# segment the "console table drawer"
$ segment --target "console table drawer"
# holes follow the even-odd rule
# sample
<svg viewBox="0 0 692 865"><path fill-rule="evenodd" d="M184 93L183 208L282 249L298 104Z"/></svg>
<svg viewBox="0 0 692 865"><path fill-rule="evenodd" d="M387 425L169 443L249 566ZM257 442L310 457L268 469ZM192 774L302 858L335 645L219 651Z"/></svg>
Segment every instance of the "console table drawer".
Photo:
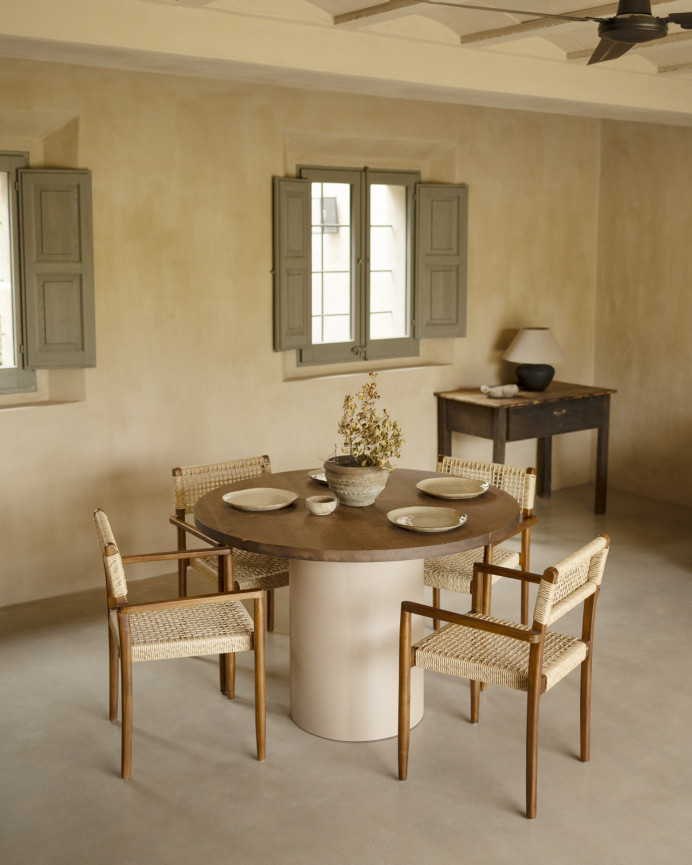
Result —
<svg viewBox="0 0 692 865"><path fill-rule="evenodd" d="M519 406L508 413L507 440L519 440L593 428L601 425L603 416L603 397L577 399L569 402L549 403L543 405Z"/></svg>

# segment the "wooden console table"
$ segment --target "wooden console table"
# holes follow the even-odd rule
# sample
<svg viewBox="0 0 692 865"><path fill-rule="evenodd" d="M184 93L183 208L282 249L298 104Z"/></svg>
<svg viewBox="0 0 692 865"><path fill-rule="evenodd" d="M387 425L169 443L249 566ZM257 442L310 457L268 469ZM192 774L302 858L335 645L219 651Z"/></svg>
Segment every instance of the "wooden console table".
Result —
<svg viewBox="0 0 692 865"><path fill-rule="evenodd" d="M451 455L451 435L453 431L493 440L493 462L505 463L505 446L507 442L537 438L537 493L542 496L550 496L551 477L552 435L594 428L598 430L596 466L595 514L603 514L606 509L610 395L617 392L612 389L585 386L554 381L542 392L520 391L515 398L497 399L488 397L477 388L436 393L438 408L438 454Z"/></svg>

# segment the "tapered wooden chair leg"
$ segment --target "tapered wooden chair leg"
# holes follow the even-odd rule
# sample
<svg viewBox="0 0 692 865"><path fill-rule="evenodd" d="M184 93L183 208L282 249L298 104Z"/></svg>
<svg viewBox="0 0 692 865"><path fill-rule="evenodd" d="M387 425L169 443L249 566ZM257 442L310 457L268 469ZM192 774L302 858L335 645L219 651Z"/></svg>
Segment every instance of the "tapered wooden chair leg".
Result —
<svg viewBox="0 0 692 865"><path fill-rule="evenodd" d="M217 589L219 593L229 590L231 583L229 584L228 563L224 557L219 557L218 563L217 584ZM230 686L227 677L227 660L225 654L219 654L219 683L221 693L229 693ZM229 695L229 699L233 699L233 696Z"/></svg>
<svg viewBox="0 0 692 865"><path fill-rule="evenodd" d="M598 587L595 593L584 603L582 631L582 638L586 643L588 648L587 655L581 666L580 701L580 757L583 762L588 762L590 758L590 716L593 644L596 604L599 593Z"/></svg>
<svg viewBox="0 0 692 865"><path fill-rule="evenodd" d="M492 581L490 576L486 574L482 578L482 591L481 610L484 615L490 615L491 605ZM492 563L492 547L486 547L484 554L484 563ZM487 691L487 682L480 682L480 691L484 692Z"/></svg>
<svg viewBox="0 0 692 865"><path fill-rule="evenodd" d="M266 627L267 631L272 632L274 631L275 607L275 603L274 590L270 588L267 592L267 611L266 616L267 620Z"/></svg>
<svg viewBox="0 0 692 865"><path fill-rule="evenodd" d="M409 744L410 740L410 689L411 667L411 617L410 613L401 612L399 663L399 694L398 717L398 758L399 780L407 780Z"/></svg>
<svg viewBox="0 0 692 865"><path fill-rule="evenodd" d="M228 653L219 657L223 658L225 686L225 692L229 700L234 699L235 694L234 690L235 678L235 653Z"/></svg>
<svg viewBox="0 0 692 865"><path fill-rule="evenodd" d="M118 703L118 687L119 665L119 651L112 633L109 626L109 719L113 722L117 721Z"/></svg>
<svg viewBox="0 0 692 865"><path fill-rule="evenodd" d="M580 709L580 757L583 762L589 762L590 758L590 714L591 692L592 657L590 652L581 666Z"/></svg>
<svg viewBox="0 0 692 865"><path fill-rule="evenodd" d="M264 630L261 624L264 618L264 597L262 593L255 601L255 622L259 623L254 629L255 685L255 706L256 726L257 756L259 761L264 761L266 752L266 688L265 665L265 637Z"/></svg>
<svg viewBox="0 0 692 865"><path fill-rule="evenodd" d="M132 688L132 662L128 651L123 650L121 658L122 704L122 739L121 762L121 778L126 779L131 778L132 752L133 711Z"/></svg>
<svg viewBox="0 0 692 865"><path fill-rule="evenodd" d="M432 606L438 608L440 607L441 603L441 589L433 587L432 592ZM433 619L433 629L438 630L440 626L440 621L437 619Z"/></svg>
<svg viewBox="0 0 692 865"><path fill-rule="evenodd" d="M471 723L474 724L478 723L479 719L479 713L480 695L481 683L477 681L471 680L470 683L470 695L471 717Z"/></svg>
<svg viewBox="0 0 692 865"><path fill-rule="evenodd" d="M535 819L537 811L537 774L538 752L538 732L540 693L537 687L530 688L528 694L526 744L526 813L528 818Z"/></svg>
<svg viewBox="0 0 692 865"><path fill-rule="evenodd" d="M529 585L525 582L521 582L521 623L526 625L529 624Z"/></svg>
<svg viewBox="0 0 692 865"><path fill-rule="evenodd" d="M223 653L218 656L219 662L219 684L221 693L227 693L228 691L227 670L226 657Z"/></svg>
<svg viewBox="0 0 692 865"><path fill-rule="evenodd" d="M228 654L220 656L223 660L225 686L224 690L229 700L233 700L235 697L235 653L228 653Z"/></svg>
<svg viewBox="0 0 692 865"><path fill-rule="evenodd" d="M522 534L521 542L520 569L528 572L530 569L530 549L531 529L529 526ZM526 582L521 582L521 624L529 625L529 584ZM524 512L526 517L528 512Z"/></svg>
<svg viewBox="0 0 692 865"><path fill-rule="evenodd" d="M186 597L187 593L187 568L188 560L179 560L178 565L178 597Z"/></svg>
<svg viewBox="0 0 692 865"><path fill-rule="evenodd" d="M182 598L187 595L187 571L189 563L189 559L180 559L178 562L178 596ZM186 546L186 536L184 531L179 526L176 530L178 550L185 550ZM185 514L183 509L183 512L177 511L177 516L184 520Z"/></svg>

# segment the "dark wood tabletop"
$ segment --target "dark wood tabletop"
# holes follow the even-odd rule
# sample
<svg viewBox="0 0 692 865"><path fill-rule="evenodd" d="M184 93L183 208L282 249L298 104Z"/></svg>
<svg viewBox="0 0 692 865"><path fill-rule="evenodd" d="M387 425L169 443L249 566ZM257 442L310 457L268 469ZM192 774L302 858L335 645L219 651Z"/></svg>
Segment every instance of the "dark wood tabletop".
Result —
<svg viewBox="0 0 692 865"><path fill-rule="evenodd" d="M315 516L308 511L305 500L308 496L330 494L328 488L309 478L307 469L269 474L220 487L202 497L195 506L194 517L198 529L219 542L254 552L296 559L343 562L403 561L460 552L500 541L510 533L520 520L520 507L512 496L494 487L476 498L461 500L445 500L427 495L415 487L421 479L438 476L434 472L405 469L394 469L384 490L373 505L357 508L339 505L331 515ZM396 526L388 520L387 513L393 509L412 506L450 507L468 515L466 523L457 529L436 533L415 532ZM290 506L277 510L257 512L242 511L224 502L222 496L229 491L260 487L276 488L295 492L300 497Z"/></svg>

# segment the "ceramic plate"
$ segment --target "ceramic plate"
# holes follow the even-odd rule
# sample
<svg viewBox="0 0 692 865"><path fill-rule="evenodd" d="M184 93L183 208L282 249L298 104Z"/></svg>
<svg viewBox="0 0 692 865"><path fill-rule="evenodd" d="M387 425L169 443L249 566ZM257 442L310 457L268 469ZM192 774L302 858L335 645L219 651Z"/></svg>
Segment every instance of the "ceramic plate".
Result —
<svg viewBox="0 0 692 865"><path fill-rule="evenodd" d="M327 483L325 474L324 469L314 469L308 472L308 474L311 479L321 484L326 485Z"/></svg>
<svg viewBox="0 0 692 865"><path fill-rule="evenodd" d="M298 497L297 493L287 490L272 488L253 488L226 493L222 498L225 502L236 508L247 511L268 511L283 508L293 503Z"/></svg>
<svg viewBox="0 0 692 865"><path fill-rule="evenodd" d="M407 507L389 511L387 517L392 523L406 529L422 532L441 532L451 530L459 527L467 521L467 515L451 508L431 507Z"/></svg>
<svg viewBox="0 0 692 865"><path fill-rule="evenodd" d="M428 478L419 482L416 487L425 493L432 496L445 499L464 499L476 497L486 492L489 486L489 482L463 477L447 476L441 477Z"/></svg>

